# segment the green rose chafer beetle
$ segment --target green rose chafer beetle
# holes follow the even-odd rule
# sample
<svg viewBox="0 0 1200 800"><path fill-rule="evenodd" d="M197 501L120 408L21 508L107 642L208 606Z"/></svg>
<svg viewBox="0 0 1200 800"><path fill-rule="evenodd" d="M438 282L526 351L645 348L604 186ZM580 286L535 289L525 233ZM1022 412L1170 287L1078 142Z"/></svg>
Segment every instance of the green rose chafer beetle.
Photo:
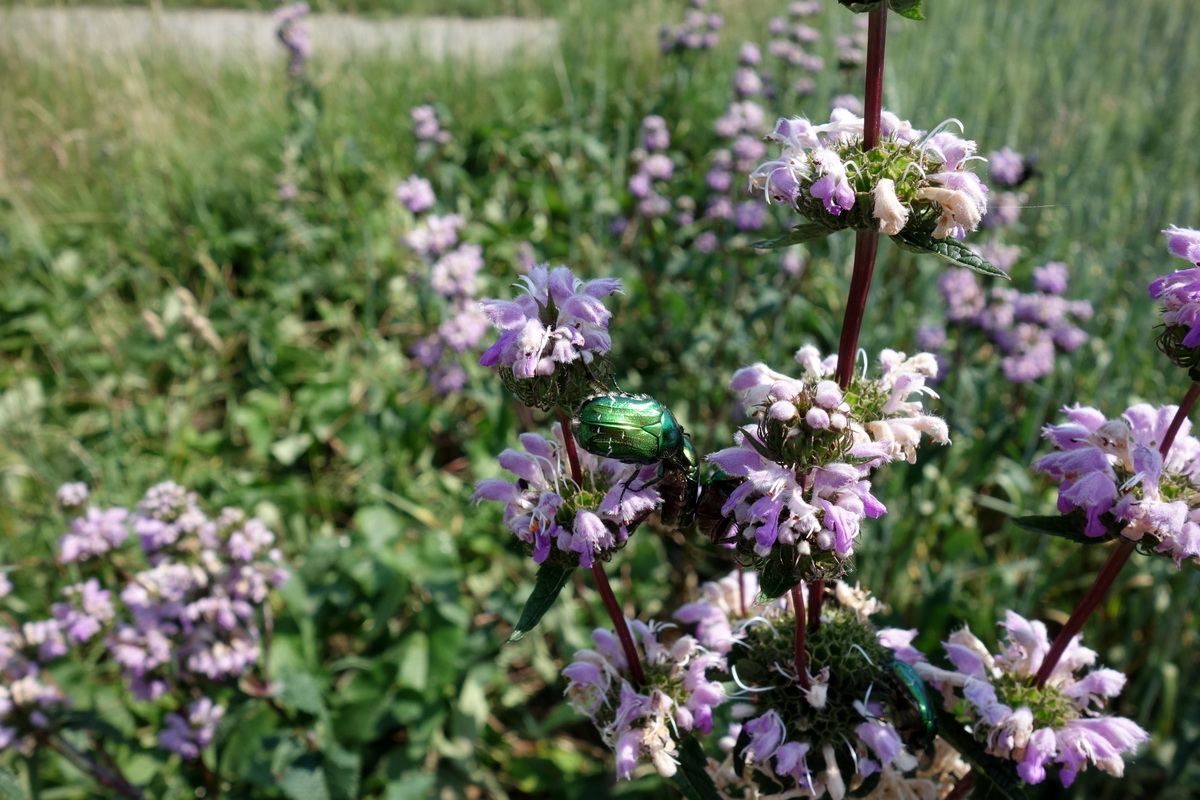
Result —
<svg viewBox="0 0 1200 800"><path fill-rule="evenodd" d="M595 397L585 402L579 409L572 422L573 431L581 447L591 453L627 463L650 464L678 457L684 447L685 433L670 410L651 397L614 394Z"/></svg>
<svg viewBox="0 0 1200 800"><path fill-rule="evenodd" d="M699 492L699 464L696 452L685 432L669 409L651 397L619 394L594 397L583 403L572 420L573 433L582 448L591 453L627 463L646 465L661 462L658 480L659 495L664 499L660 515L664 525L685 529L694 521Z"/></svg>

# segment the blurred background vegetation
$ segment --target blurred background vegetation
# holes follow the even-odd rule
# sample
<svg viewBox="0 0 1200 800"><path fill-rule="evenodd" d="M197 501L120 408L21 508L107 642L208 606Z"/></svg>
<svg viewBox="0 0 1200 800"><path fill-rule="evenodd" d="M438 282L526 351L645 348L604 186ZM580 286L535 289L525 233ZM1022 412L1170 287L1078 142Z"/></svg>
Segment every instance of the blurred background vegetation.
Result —
<svg viewBox="0 0 1200 800"><path fill-rule="evenodd" d="M55 543L66 522L52 505L59 484L83 479L104 502L132 504L151 483L174 478L211 501L253 509L278 532L295 573L275 606L271 669L307 676L289 695L290 714L248 702L221 734L232 796L320 797L277 786L279 774L308 756L280 743L300 740L362 756L352 785L323 763L329 797L650 797L668 791L655 776L615 786L610 757L589 725L561 704L560 668L605 618L590 584L578 579L535 634L503 646L530 587L534 567L511 548L497 509L468 503L474 480L500 474L494 457L524 430L545 431L549 422L520 410L485 369L472 370L464 390L441 398L408 350L426 326L411 280L426 268L397 241L411 223L391 195L396 183L420 168L445 206L466 216L465 238L484 246L490 295L509 297L521 246L586 278L615 275L626 283L611 326L620 385L667 402L705 453L725 446L737 422L725 386L735 368L760 359L785 372L797 346L835 348L849 273L849 239L814 248L800 277L745 249L704 259L662 229L623 242L609 224L631 204L625 188L632 144L644 114L661 113L671 129L679 179L701 185L741 41L758 40L785 3L714 3L726 20L715 50L678 59L659 54L657 29L682 17L682 3L557 0L314 2L315 11L529 15L557 19L561 37L549 55L484 69L464 63L317 52L309 66L322 100L299 199L283 204L277 193L284 143L294 128L284 52L275 65L185 57L164 48L106 58L71 50L31 55L16 42L40 32L0 23L0 558L29 608L48 605ZM1134 402L1177 403L1187 379L1155 351L1149 280L1176 268L1158 231L1170 224L1200 227L1199 126L1200 23L1189 0L1105 5L1012 1L929 5L927 23L896 22L889 32L885 105L924 129L955 116L985 152L1007 145L1037 157L1018 242L1027 252L1014 278L1051 259L1069 263L1073 296L1095 302L1091 342L1034 385L1007 384L988 345L962 351L939 391L955 444L881 473L876 486L890 513L867 529L856 576L892 606L887 623L922 629L918 644L937 659L940 639L965 622L987 640L1006 609L1062 623L1107 554L1037 539L1007 522L1008 515L1051 512L1055 492L1029 471L1041 427L1064 404L1094 405L1113 417ZM1103 662L1132 676L1114 712L1132 717L1155 736L1121 781L1086 772L1070 793L1044 786L1044 796L1193 797L1200 782L1200 687L1180 679L1200 656L1196 617L1200 575L1136 558L1084 634ZM701 542L644 530L609 568L631 613L660 619L730 565ZM916 326L934 315L940 266L883 249L860 346L913 350ZM418 160L408 110L432 101L455 142L435 160ZM767 108L767 116L824 116L840 87L830 75L804 107ZM46 769L57 798L93 796L78 774L51 760ZM131 714L117 757L132 765L153 731ZM828 2L819 23L826 44L852 28L852 16ZM188 295L220 340L208 344L182 321ZM159 776L163 797L189 793L177 778ZM172 0L163 9L209 5Z"/></svg>

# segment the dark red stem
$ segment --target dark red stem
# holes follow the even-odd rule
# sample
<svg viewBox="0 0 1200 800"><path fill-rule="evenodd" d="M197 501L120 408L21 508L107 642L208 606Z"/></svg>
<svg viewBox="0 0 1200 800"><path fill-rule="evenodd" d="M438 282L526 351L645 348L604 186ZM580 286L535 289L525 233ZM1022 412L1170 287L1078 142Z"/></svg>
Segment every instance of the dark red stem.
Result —
<svg viewBox="0 0 1200 800"><path fill-rule="evenodd" d="M960 800L968 795L973 788L975 780L973 772L969 772L960 779L952 790L943 800Z"/></svg>
<svg viewBox="0 0 1200 800"><path fill-rule="evenodd" d="M825 580L816 580L808 583L808 626L811 631L815 631L819 628L821 611L825 585Z"/></svg>
<svg viewBox="0 0 1200 800"><path fill-rule="evenodd" d="M795 618L795 634L794 663L797 675L797 681L806 692L810 687L806 663L806 634L807 630L804 597L804 593L799 583L791 589L791 598L793 603Z"/></svg>
<svg viewBox="0 0 1200 800"><path fill-rule="evenodd" d="M878 141L881 115L887 4L882 2L877 8L869 12L864 117L864 150L874 149Z"/></svg>
<svg viewBox="0 0 1200 800"><path fill-rule="evenodd" d="M577 450L572 433L570 416L563 407L557 406L557 413L563 433L563 438L566 448L571 475L577 486L582 487L582 473Z"/></svg>
<svg viewBox="0 0 1200 800"><path fill-rule="evenodd" d="M645 685L646 681L638 653L624 615L614 595L601 561L595 561L591 569L594 581L613 624L619 641L628 663L634 688L639 689Z"/></svg>
<svg viewBox="0 0 1200 800"><path fill-rule="evenodd" d="M646 682L640 659L624 614L615 597L601 561L595 561L591 568L594 581L614 628L629 666L631 677L635 688L641 688ZM572 478L580 488L583 484L582 473L576 447L571 430L570 417L562 407L558 407L557 411L562 430Z"/></svg>
<svg viewBox="0 0 1200 800"><path fill-rule="evenodd" d="M1136 543L1123 539L1114 549L1106 563L1083 598L1073 611L1067 622L1057 635L1036 676L1035 685L1039 688L1044 687L1050 675L1058 663L1067 646L1107 594L1123 567L1134 551ZM1190 414L1200 396L1200 384L1193 383L1173 419L1159 447L1159 451L1165 458L1183 422Z"/></svg>
<svg viewBox="0 0 1200 800"><path fill-rule="evenodd" d="M878 231L861 231L857 233L852 279L838 349L837 382L844 389L848 387L853 375L855 359L878 247ZM884 55L886 34L886 3L882 3L869 13L865 99L863 152L874 148L878 142L881 116Z"/></svg>
<svg viewBox="0 0 1200 800"><path fill-rule="evenodd" d="M866 302L873 274L878 242L878 233L873 231L859 231L857 235L853 271L849 295L838 348L837 381L841 388L846 389L849 385L853 375L860 331L865 314Z"/></svg>

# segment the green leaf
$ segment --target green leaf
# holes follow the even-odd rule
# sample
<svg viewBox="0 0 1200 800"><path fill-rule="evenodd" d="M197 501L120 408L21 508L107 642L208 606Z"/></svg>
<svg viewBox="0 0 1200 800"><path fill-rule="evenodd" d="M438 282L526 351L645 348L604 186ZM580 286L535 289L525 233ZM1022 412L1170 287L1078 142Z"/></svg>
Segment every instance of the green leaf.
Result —
<svg viewBox="0 0 1200 800"><path fill-rule="evenodd" d="M799 224L788 233L773 239L756 241L749 246L756 249L772 249L804 243L826 237L832 232L828 229L815 223Z"/></svg>
<svg viewBox="0 0 1200 800"><path fill-rule="evenodd" d="M323 750L323 765L325 778L333 800L353 800L358 797L361 778L362 760L360 755L330 744Z"/></svg>
<svg viewBox="0 0 1200 800"><path fill-rule="evenodd" d="M1015 776L1015 766L1012 762L987 754L980 743L967 731L951 712L946 710L940 703L935 703L935 709L937 713L938 735L962 755L974 770L978 780L987 782L994 793L1008 800L1023 800L1026 796L1021 784Z"/></svg>
<svg viewBox="0 0 1200 800"><path fill-rule="evenodd" d="M279 676L280 688L277 695L278 701L283 704L314 715L322 715L325 711L325 705L320 684L314 676L308 673L293 671L287 671Z"/></svg>
<svg viewBox="0 0 1200 800"><path fill-rule="evenodd" d="M1092 537L1085 533L1086 517L1081 511L1066 515L1012 517L1012 521L1019 527L1028 531L1067 539L1080 544L1095 544L1110 541L1117 535L1112 530L1102 536Z"/></svg>
<svg viewBox="0 0 1200 800"><path fill-rule="evenodd" d="M314 760L309 756L295 762L284 771L278 782L278 787L286 797L292 800L331 800L329 789L324 775L319 766L310 762Z"/></svg>
<svg viewBox="0 0 1200 800"><path fill-rule="evenodd" d="M694 737L687 737L680 746L679 767L672 779L688 800L718 800L719 795L712 779L706 770L707 757L700 742Z"/></svg>
<svg viewBox="0 0 1200 800"><path fill-rule="evenodd" d="M27 800L27 795L14 774L6 769L0 769L0 800Z"/></svg>
<svg viewBox="0 0 1200 800"><path fill-rule="evenodd" d="M304 454L313 442L313 437L307 433L299 433L276 441L270 448L273 456L284 466L291 466L300 456Z"/></svg>
<svg viewBox="0 0 1200 800"><path fill-rule="evenodd" d="M902 249L921 254L933 254L956 266L966 268L985 275L1010 280L1008 275L972 251L964 244L952 238L934 239L932 235L932 229L924 229L911 231L906 229L899 234L889 237Z"/></svg>
<svg viewBox="0 0 1200 800"><path fill-rule="evenodd" d="M921 9L923 0L888 0L888 4L891 10L908 19L921 21L925 19Z"/></svg>
<svg viewBox="0 0 1200 800"><path fill-rule="evenodd" d="M537 575L534 589L524 607L520 618L508 641L514 643L535 627L544 615L550 609L569 579L575 567L565 567L548 561L542 564Z"/></svg>
<svg viewBox="0 0 1200 800"><path fill-rule="evenodd" d="M755 601L756 604L763 604L782 596L788 592L800 582L790 564L785 563L784 559L775 556L765 563L760 576L760 592L758 597Z"/></svg>

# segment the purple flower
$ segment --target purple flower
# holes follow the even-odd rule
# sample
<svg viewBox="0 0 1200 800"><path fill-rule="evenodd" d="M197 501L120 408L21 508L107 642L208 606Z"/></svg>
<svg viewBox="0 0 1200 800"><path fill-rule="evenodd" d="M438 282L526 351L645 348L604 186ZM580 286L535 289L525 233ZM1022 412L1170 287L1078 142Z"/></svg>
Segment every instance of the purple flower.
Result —
<svg viewBox="0 0 1200 800"><path fill-rule="evenodd" d="M434 290L445 297L452 299L461 298L470 298L474 296L476 276L484 266L482 247L476 244L462 244L441 256L431 267L429 283Z"/></svg>
<svg viewBox="0 0 1200 800"><path fill-rule="evenodd" d="M988 154L989 172L992 181L1002 186L1014 187L1023 182L1027 176L1028 165L1026 159L1019 153L1006 146L1000 150Z"/></svg>
<svg viewBox="0 0 1200 800"><path fill-rule="evenodd" d="M562 671L569 681L566 694L574 710L590 717L607 745L615 752L618 777L628 780L637 764L648 760L664 778L675 774L678 763L678 732L694 730L704 734L712 731L712 711L727 700L722 684L707 677L708 671L725 669L725 656L702 647L690 636L677 637L669 647L659 640L660 630L675 626L628 620L630 631L641 648L645 673L650 684L636 691L623 674L629 670L625 655L609 630L598 630L593 633L595 648L576 651L575 660Z"/></svg>
<svg viewBox="0 0 1200 800"><path fill-rule="evenodd" d="M402 238L405 244L429 261L433 261L458 243L458 232L465 224L464 218L456 213L443 216L431 215L426 217L411 231Z"/></svg>
<svg viewBox="0 0 1200 800"><path fill-rule="evenodd" d="M479 360L480 365L509 367L518 380L553 374L557 365L564 365L578 360L586 364L611 349L607 327L611 313L599 299L620 291L618 279L596 279L585 282L579 279L564 265L551 270L544 263L518 280L524 292L515 300L485 300L480 305L484 314L502 333L498 341L489 348Z"/></svg>
<svg viewBox="0 0 1200 800"><path fill-rule="evenodd" d="M64 484L57 490L56 499L63 508L69 510L74 510L82 507L87 501L89 492L86 484L81 482Z"/></svg>
<svg viewBox="0 0 1200 800"><path fill-rule="evenodd" d="M670 145L670 136L664 119L657 115L649 115L642 120L642 146L648 151L653 152L666 150Z"/></svg>
<svg viewBox="0 0 1200 800"><path fill-rule="evenodd" d="M396 199L412 213L417 214L430 208L435 204L436 200L431 184L427 180L416 175L412 175L407 179L399 183L395 190Z"/></svg>
<svg viewBox="0 0 1200 800"><path fill-rule="evenodd" d="M1006 644L995 656L966 628L956 632L943 644L957 671L943 670L923 662L915 666L924 679L940 686L948 709L963 701L975 734L991 754L1016 761L1018 775L1029 784L1045 780L1047 764L1060 764L1059 780L1068 787L1089 762L1117 777L1123 775L1123 754L1135 752L1139 743L1149 740L1149 735L1129 719L1099 716L1099 708L1118 694L1126 681L1122 674L1110 669L1097 669L1082 678L1075 676L1079 670L1094 663L1097 654L1081 645L1081 635L1073 638L1042 689L1032 689L1033 681L1051 647L1044 625L1009 611L1002 626L1006 629Z"/></svg>
<svg viewBox="0 0 1200 800"><path fill-rule="evenodd" d="M71 531L59 538L59 563L67 563L86 560L105 553L122 543L128 535L129 531L125 524L129 514L128 510L123 508L99 509L90 506L82 517L71 520Z"/></svg>
<svg viewBox="0 0 1200 800"><path fill-rule="evenodd" d="M472 501L490 500L505 503L504 520L510 531L524 544L536 563L542 563L556 550L570 562L589 569L597 556L604 556L624 544L633 529L657 507L661 499L652 485L657 476L657 466L628 465L583 451L578 453L584 486L578 486L568 472L565 462L561 426L555 425L553 441L534 434L522 434L520 438L525 453L508 448L497 457L502 467L518 476L514 482L498 479L486 479L477 483ZM603 497L594 509L578 507L584 494Z"/></svg>
<svg viewBox="0 0 1200 800"><path fill-rule="evenodd" d="M1165 460L1156 450L1176 412L1175 406L1154 407L1143 403L1129 408L1119 419L1107 420L1096 409L1077 407L1063 409L1070 419L1064 424L1046 426L1042 433L1058 450L1035 461L1034 468L1060 481L1058 508L1065 514L1077 509L1086 512L1086 534L1094 537L1104 535L1110 527L1105 524L1106 514L1119 526L1119 535L1143 545L1143 551L1163 554L1180 567L1184 560L1200 560L1200 506L1194 505L1200 480L1200 441L1188 434L1190 426L1186 420Z"/></svg>
<svg viewBox="0 0 1200 800"><path fill-rule="evenodd" d="M806 366L806 379L796 380L759 364L735 372L730 388L742 393L746 410L760 418L758 424L745 427L735 438L735 445L709 456L725 473L745 479L731 494L720 512L735 523L740 549L753 558L768 559L783 545L804 554L823 550L839 562L852 555L863 517L879 517L887 510L871 493L867 477L873 467L897 457L912 461L923 433L942 443L949 442L944 421L923 413L920 402L907 400L910 394L923 392L925 378L936 374L936 361L928 353L909 360L902 354L886 350L882 356L883 374L877 381L863 381L854 396L876 398L871 404L852 409L835 383L827 379L835 368L810 347L797 352L797 360Z"/></svg>
<svg viewBox="0 0 1200 800"><path fill-rule="evenodd" d="M760 50L758 46L750 41L742 44L739 50L739 63L745 66L754 67L761 63L762 58Z"/></svg>
<svg viewBox="0 0 1200 800"><path fill-rule="evenodd" d="M1163 306L1162 318L1168 330L1159 341L1171 344L1165 351L1171 356L1178 347L1189 348L1200 346L1200 265L1160 277L1151 283L1149 291L1150 297L1160 301ZM1172 227L1164 231L1168 236L1168 246L1171 253L1195 264L1200 264L1200 231ZM1178 363L1187 363L1186 358L1173 358ZM1178 346L1174 344L1173 339L1178 339Z"/></svg>
<svg viewBox="0 0 1200 800"><path fill-rule="evenodd" d="M164 719L165 729L160 731L158 739L160 746L177 753L185 759L197 759L200 755L200 751L211 743L225 711L224 707L217 705L209 698L205 697L192 703L187 706L187 716L175 713L168 714Z"/></svg>
<svg viewBox="0 0 1200 800"><path fill-rule="evenodd" d="M1052 295L1061 295L1067 290L1067 265L1062 262L1050 262L1043 266L1034 268L1033 273L1034 286L1037 291Z"/></svg>
<svg viewBox="0 0 1200 800"><path fill-rule="evenodd" d="M289 74L296 79L302 75L305 63L311 58L312 52L311 38L307 27L298 22L309 13L308 3L298 2L280 8L274 13L275 20L278 25L277 36L289 53Z"/></svg>
<svg viewBox="0 0 1200 800"><path fill-rule="evenodd" d="M431 105L423 105L411 109L410 114L413 125L413 133L418 142L424 142L434 144L447 144L451 139L450 133L441 129L435 108Z"/></svg>
<svg viewBox="0 0 1200 800"><path fill-rule="evenodd" d="M734 225L740 231L758 231L764 226L765 218L765 208L761 201L755 200L748 200L737 204L734 210Z"/></svg>
<svg viewBox="0 0 1200 800"><path fill-rule="evenodd" d="M111 592L102 588L95 577L83 583L64 588L63 595L68 599L68 603L55 603L52 609L68 641L72 644L81 644L89 640L102 630L103 626L115 617L115 610L111 600Z"/></svg>

